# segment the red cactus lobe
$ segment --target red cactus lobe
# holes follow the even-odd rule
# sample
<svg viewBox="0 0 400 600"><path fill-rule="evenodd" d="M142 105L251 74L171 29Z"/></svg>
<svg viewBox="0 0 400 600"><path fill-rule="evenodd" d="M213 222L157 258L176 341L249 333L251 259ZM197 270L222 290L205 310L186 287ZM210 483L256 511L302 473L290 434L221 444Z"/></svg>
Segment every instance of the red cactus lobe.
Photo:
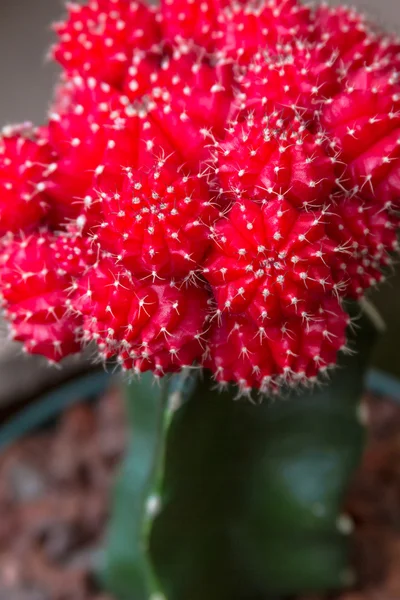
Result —
<svg viewBox="0 0 400 600"><path fill-rule="evenodd" d="M96 169L103 164L105 154L114 122L110 105L114 98L109 87L105 84L99 85L93 80L84 81L76 77L63 94L63 111L51 113L48 130L43 132L48 138L49 142L58 155L57 168L53 175L52 182L52 194L55 199L54 208L55 214L54 221L62 223L79 215L90 198L85 199L86 193L91 186L96 173ZM119 114L116 110L115 117Z"/></svg>
<svg viewBox="0 0 400 600"><path fill-rule="evenodd" d="M274 112L273 118L261 121L250 116L245 123L233 123L225 140L221 143L216 143L217 171L224 192L230 192L234 197L247 198L260 201L283 197L294 206L305 208L324 206L335 181L334 170L332 160L325 152L323 145L323 137L311 134L299 120L287 122Z"/></svg>
<svg viewBox="0 0 400 600"><path fill-rule="evenodd" d="M332 291L338 292L341 288L333 279L330 264L341 251L341 247L327 236L325 224L327 211L299 212L285 200L275 200L261 205L248 201L238 201L233 207L227 219L218 223L215 229L214 247L205 263L204 275L211 285L217 302L217 312L246 313L262 327L266 324L279 324L292 315L314 314L324 296Z"/></svg>
<svg viewBox="0 0 400 600"><path fill-rule="evenodd" d="M344 249L344 254L331 263L335 272L334 278L344 281L347 297L360 298L367 289L375 285L383 279L382 268L391 264L390 254L398 249L398 245L396 231L400 225L399 220L394 214L390 214L380 203L363 199L358 197L338 198L331 208L330 218L326 226L329 236L336 241Z"/></svg>
<svg viewBox="0 0 400 600"><path fill-rule="evenodd" d="M162 0L162 25L165 38L176 43L185 40L192 40L198 45L203 47L209 52L216 52L243 61L260 50L274 47L276 43L288 41L295 37L305 37L311 26L311 12L309 8L300 4L297 0L272 0L266 1L252 0L248 2L241 1L231 2L227 0L207 0L198 3L191 0L182 0L178 2L170 0Z"/></svg>
<svg viewBox="0 0 400 600"><path fill-rule="evenodd" d="M332 96L340 89L340 80L337 72L336 55L322 44L315 45L300 41L296 41L283 45L279 45L273 52L260 54L253 59L245 73L239 80L248 108L262 108L270 112L274 110L287 110L291 108L294 113L301 114L304 119L312 119L319 111L323 100Z"/></svg>
<svg viewBox="0 0 400 600"><path fill-rule="evenodd" d="M81 273L90 253L85 247L85 243L63 237L56 237L44 231L25 238L8 241L3 251L2 264L0 270L0 277L5 313L11 324L11 334L13 339L23 342L25 351L43 355L53 362L57 362L68 355L79 351L78 335L81 321L68 312L68 290L73 277Z"/></svg>
<svg viewBox="0 0 400 600"><path fill-rule="evenodd" d="M208 306L208 295L205 289L190 286L180 289L171 283L153 282L149 279L140 281L136 279L128 272L109 260L102 260L77 285L74 303L75 309L84 316L84 341L95 340L104 358L116 357L118 363L129 370L144 371L151 369L155 374L161 375L169 371L176 371L185 366L189 366L201 356L202 348L201 343Z"/></svg>
<svg viewBox="0 0 400 600"><path fill-rule="evenodd" d="M203 0L199 2L195 0L161 0L161 13L162 17L161 24L165 39L171 42L178 43L184 40L191 40L208 51L213 51L215 48L215 41L220 35L218 23L221 17L221 6L224 2L220 0Z"/></svg>
<svg viewBox="0 0 400 600"><path fill-rule="evenodd" d="M373 37L365 16L353 9L345 6L333 7L324 5L317 8L316 13L314 34L317 39L320 38L338 52L342 61L347 64L351 65L358 56L359 51L363 54L368 50L368 46L373 42Z"/></svg>
<svg viewBox="0 0 400 600"><path fill-rule="evenodd" d="M340 71L342 75L353 72L360 67L365 67L378 62L382 64L399 64L400 54L399 40L394 37L384 36L368 21L364 15L359 13L354 9L343 6L331 7L325 5L317 8L315 16L315 28L312 35L313 39L323 42L336 53L340 64Z"/></svg>
<svg viewBox="0 0 400 600"><path fill-rule="evenodd" d="M211 332L203 359L204 366L212 371L217 382L222 386L230 382L238 383L241 394L249 394L253 388L263 393L273 392L283 384L290 385L306 384L315 380L318 374L335 365L338 351L344 347L346 342L346 328L349 322L349 318L335 299L326 297L316 312L306 320L299 315L278 323L265 322L261 328L258 322L241 316L224 316L219 325L215 324Z"/></svg>
<svg viewBox="0 0 400 600"><path fill-rule="evenodd" d="M47 144L37 140L34 133L27 126L3 129L3 136L0 140L0 236L10 233L29 232L40 224L48 210L49 200L47 193L49 185L49 177L55 168L54 159Z"/></svg>
<svg viewBox="0 0 400 600"><path fill-rule="evenodd" d="M149 116L146 107L133 108L126 97L115 94L107 84L97 84L94 79L84 80L76 77L66 93L65 110L59 113L55 112L51 115L48 129L45 133L58 158L56 170L51 175L51 193L55 201L53 207L53 222L63 224L70 219L76 219L83 214L91 207L95 199L90 193L98 178L106 170L111 178L118 180L121 174L121 167L152 165L155 155L173 152L173 147L160 128Z"/></svg>
<svg viewBox="0 0 400 600"><path fill-rule="evenodd" d="M89 193L105 170L111 178L118 180L122 173L121 167L152 167L155 159L172 155L177 166L187 165L198 171L199 164L209 156L209 151L204 141L208 132L201 130L179 106L175 107L169 98L147 98L141 103L131 105L128 97L116 93L106 84L99 84L93 79L84 80L78 77L72 81L65 92L61 102L64 109L51 115L47 136L58 157L57 168L52 175L52 194L56 200L54 221L63 223L69 219L77 219L95 200Z"/></svg>
<svg viewBox="0 0 400 600"><path fill-rule="evenodd" d="M201 127L191 119L186 111L181 108L167 93L166 97L162 96L151 101L148 106L148 111L144 126L147 135L155 147L163 149L163 157L172 154L177 165L187 167L197 172L210 157L210 151L209 144L211 136L211 128L205 128ZM151 135L148 130L149 125L154 128L156 135ZM164 141L159 141L161 135Z"/></svg>
<svg viewBox="0 0 400 600"><path fill-rule="evenodd" d="M335 143L334 149L340 152L340 159L345 167L346 186L351 190L362 193L364 197L377 200L387 207L399 208L400 204L400 87L395 74L387 74L373 72L359 74L353 78L351 87L327 103L322 114L322 124L329 132Z"/></svg>
<svg viewBox="0 0 400 600"><path fill-rule="evenodd" d="M58 23L54 27L59 37L59 43L53 48L53 55L69 73L77 72L85 76L93 76L118 87L122 84L123 78L131 59L133 49L137 47L146 49L160 42L160 33L157 16L157 9L144 4L139 0L132 1L126 0L90 0L87 5L82 6L76 3L69 3L68 8L68 17L64 22Z"/></svg>
<svg viewBox="0 0 400 600"><path fill-rule="evenodd" d="M244 3L230 3L221 15L220 28L222 32L218 37L217 47L224 56L230 56L245 64L254 54L270 49L274 51L278 43L285 43L296 38L301 39L306 37L311 26L311 12L309 8L300 4L297 0L277 0L261 1L254 0Z"/></svg>
<svg viewBox="0 0 400 600"><path fill-rule="evenodd" d="M133 64L129 69L125 85L126 94L132 99L138 98L147 93L151 94L154 100L161 97L168 100L174 110L187 115L194 124L201 128L211 129L216 135L223 135L227 120L234 98L234 89L235 81L232 64L225 60L206 56L191 44L186 44L182 44L174 48L171 56L154 53L135 52Z"/></svg>
<svg viewBox="0 0 400 600"><path fill-rule="evenodd" d="M99 181L99 200L101 212L95 204L95 211L101 213L102 221L92 228L94 239L100 243L102 249L109 252L138 277L153 277L155 281L167 278L178 279L195 277L195 273L209 246L209 226L219 217L219 211L210 198L210 192L206 180L197 176L187 176L177 171L174 163L170 164L170 160L159 160L155 168L148 172L138 171L128 168L120 189L113 183L107 191L101 186L101 177Z"/></svg>

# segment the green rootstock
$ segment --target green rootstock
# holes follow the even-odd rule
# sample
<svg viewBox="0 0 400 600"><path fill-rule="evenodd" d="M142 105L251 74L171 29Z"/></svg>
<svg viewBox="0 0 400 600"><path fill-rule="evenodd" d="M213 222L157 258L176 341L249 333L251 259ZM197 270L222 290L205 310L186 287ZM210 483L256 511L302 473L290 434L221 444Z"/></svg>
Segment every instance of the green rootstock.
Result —
<svg viewBox="0 0 400 600"><path fill-rule="evenodd" d="M148 554L149 527L158 495L160 468L163 462L164 434L167 426L168 412L169 378L165 378L161 384L157 384L151 374L144 374L140 381L134 381L126 386L126 415L128 423L128 443L125 458L120 469L115 486L106 548L103 559L101 578L106 588L119 600L140 600L159 599L158 586Z"/></svg>
<svg viewBox="0 0 400 600"><path fill-rule="evenodd" d="M367 358L375 336L374 329L364 317L354 347L358 353L342 357L341 364L326 385L313 391L286 394L283 398L252 405L248 400L233 401L235 390L222 393L215 391L208 376L199 379L186 402L174 413L168 435L161 511L155 519L151 535L151 553L156 572L168 600L255 600L297 592L340 588L349 582L348 558L349 536L341 511L344 496L352 474L359 462L364 442L364 433L359 417L359 407Z"/></svg>
<svg viewBox="0 0 400 600"><path fill-rule="evenodd" d="M183 398L189 396L193 387L193 380L187 371L177 377L171 378L167 376L159 381L155 380L151 373L147 373L126 385L125 391L128 438L126 453L116 480L111 507L111 513L105 550L101 555L99 578L116 600L166 600L162 593L149 556L149 534L154 515L158 511L163 474L165 442L165 434L168 428L172 414Z"/></svg>

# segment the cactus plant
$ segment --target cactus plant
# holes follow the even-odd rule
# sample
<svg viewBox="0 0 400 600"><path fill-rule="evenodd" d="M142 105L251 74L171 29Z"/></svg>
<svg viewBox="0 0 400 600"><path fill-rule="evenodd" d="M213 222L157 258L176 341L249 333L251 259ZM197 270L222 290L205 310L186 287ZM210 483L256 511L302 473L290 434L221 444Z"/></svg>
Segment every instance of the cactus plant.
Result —
<svg viewBox="0 0 400 600"><path fill-rule="evenodd" d="M191 414L209 415L210 427L226 414L226 455L230 454L232 435L242 419L244 447L256 414L266 431L274 432L280 412L289 436L307 446L310 425L322 431L314 447L329 438L337 454L338 467L326 526L330 532L349 470L360 452L360 432L354 416L360 384L359 362L352 360L347 374L335 368L353 349L347 301L364 304L367 291L383 280L398 248L400 182L399 125L399 42L350 9L306 6L295 0L181 0L152 7L139 0L90 0L84 5L69 3L67 17L54 27L58 38L50 53L63 67L47 123L37 127L25 125L4 128L0 148L0 232L0 289L11 338L22 341L25 351L42 354L54 363L92 343L97 361L114 365L129 378L139 377L139 383L130 383L134 404L153 394L145 422L150 442L159 443L150 425L158 422L160 393L147 386L151 372L163 389L170 374L198 372L187 407L178 415L177 436L185 436L178 419L187 420L189 438L194 427ZM287 508L285 525L276 500L261 524L263 511L250 497L246 510L264 536L245 540L242 532L231 533L226 520L197 539L182 540L185 575L163 553L163 528L168 539L166 519L186 497L179 480L186 469L172 453L167 459L163 516L155 522L154 555L160 578L171 598L194 598L201 571L196 557L207 563L204 550L213 546L213 536L239 536L234 542L250 549L234 579L217 597L233 598L233 581L238 591L245 582L257 593L339 584L338 565L343 563L342 544L319 546L327 561L313 586L311 574L284 581L286 547L272 544L280 526L289 540L289 523L312 516ZM131 582L127 560L138 574L142 553L124 554L122 572L111 555L111 585L121 597L130 593L117 574ZM340 438L330 437L324 426L342 405L348 420L348 454L340 454ZM256 486L258 468L269 473L268 453L287 451L271 440L264 459L248 466L253 474L249 485ZM133 497L136 544L142 544L143 499ZM142 481L147 490L128 485L122 494L149 494L151 467ZM354 377L354 391L333 402L347 377ZM270 407L268 398L295 394L299 399ZM221 465L221 480L236 473L232 458ZM238 564L231 548L224 558L226 574ZM153 585L140 583L131 593L141 600ZM222 509L222 489L205 482L213 491L215 503ZM333 373L333 381L324 393L312 391ZM205 439L194 459L199 467L205 460ZM239 470L234 494L246 494ZM309 458L310 486L319 466ZM126 518L127 499L115 502ZM297 438L290 413L299 414ZM131 473L129 452L123 482ZM293 550L286 569L297 561ZM240 398L236 409L227 398ZM225 393L215 398L214 386Z"/></svg>
<svg viewBox="0 0 400 600"><path fill-rule="evenodd" d="M353 524L342 508L344 495L354 469L359 463L364 441L364 429L360 408L364 371L376 333L374 327L364 315L362 332L356 339L357 354L341 357L341 371L334 372L328 389L318 388L300 395L288 392L283 400L255 405L248 402L232 402L232 390L211 391L208 377L198 384L186 402L175 412L169 429L164 482L161 498L161 512L156 516L151 537L151 554L168 598L179 600L208 598L218 600L279 597L302 591L322 591L341 588L355 580L349 562L349 537Z"/></svg>

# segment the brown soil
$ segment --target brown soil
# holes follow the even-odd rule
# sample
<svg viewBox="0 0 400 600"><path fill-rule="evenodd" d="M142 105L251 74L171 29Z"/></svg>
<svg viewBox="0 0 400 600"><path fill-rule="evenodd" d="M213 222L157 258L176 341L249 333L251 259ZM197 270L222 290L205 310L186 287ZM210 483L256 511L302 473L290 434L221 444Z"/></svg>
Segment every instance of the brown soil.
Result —
<svg viewBox="0 0 400 600"><path fill-rule="evenodd" d="M96 405L78 404L64 414L56 428L24 439L2 454L0 460L0 600L112 600L96 588L93 570L108 514L108 501L114 472L124 449L124 420L122 404L116 391L111 391ZM334 600L400 600L400 407L388 400L365 398L369 416L369 442L361 469L356 476L347 503L347 509L355 523L354 563L358 577L357 590L339 596ZM307 596L301 600L322 600L321 596Z"/></svg>

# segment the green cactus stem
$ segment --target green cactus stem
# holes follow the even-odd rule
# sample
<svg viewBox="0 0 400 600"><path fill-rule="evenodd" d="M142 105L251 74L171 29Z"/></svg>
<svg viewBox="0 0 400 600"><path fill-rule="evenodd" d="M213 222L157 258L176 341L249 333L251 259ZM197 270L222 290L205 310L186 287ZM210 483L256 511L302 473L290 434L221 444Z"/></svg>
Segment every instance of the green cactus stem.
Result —
<svg viewBox="0 0 400 600"><path fill-rule="evenodd" d="M359 332L351 344L356 352L342 356L339 367L323 386L295 393L287 391L280 397L253 404L246 398L234 401L238 391L233 388L220 394L207 373L176 376L156 386L149 374L128 386L127 403L131 436L126 458L116 486L103 578L116 600L264 600L300 592L339 589L352 582L354 576L349 568L349 542L352 522L342 512L343 500L351 477L360 460L364 443L364 431L360 416L360 401L365 370L377 329L365 315L356 323Z"/></svg>
<svg viewBox="0 0 400 600"><path fill-rule="evenodd" d="M148 557L147 544L150 523L153 513L157 510L160 467L163 461L164 437L168 419L169 381L167 376L158 385L151 374L144 374L139 381L133 380L126 387L126 416L128 423L128 444L125 457L115 485L106 549L103 560L101 577L106 588L119 600L161 600L158 584Z"/></svg>
<svg viewBox="0 0 400 600"><path fill-rule="evenodd" d="M219 394L207 374L200 379L192 395L173 416L168 437L161 512L155 519L151 539L151 552L157 573L169 600L254 600L300 592L338 589L352 583L354 575L349 568L349 536L352 522L342 512L342 504L350 479L360 460L364 444L364 430L360 418L360 401L369 353L376 335L376 328L364 317L358 321L359 331L353 346L356 353L342 356L339 367L326 384L313 390L287 394L283 397L253 405L245 399L234 402L235 389Z"/></svg>

